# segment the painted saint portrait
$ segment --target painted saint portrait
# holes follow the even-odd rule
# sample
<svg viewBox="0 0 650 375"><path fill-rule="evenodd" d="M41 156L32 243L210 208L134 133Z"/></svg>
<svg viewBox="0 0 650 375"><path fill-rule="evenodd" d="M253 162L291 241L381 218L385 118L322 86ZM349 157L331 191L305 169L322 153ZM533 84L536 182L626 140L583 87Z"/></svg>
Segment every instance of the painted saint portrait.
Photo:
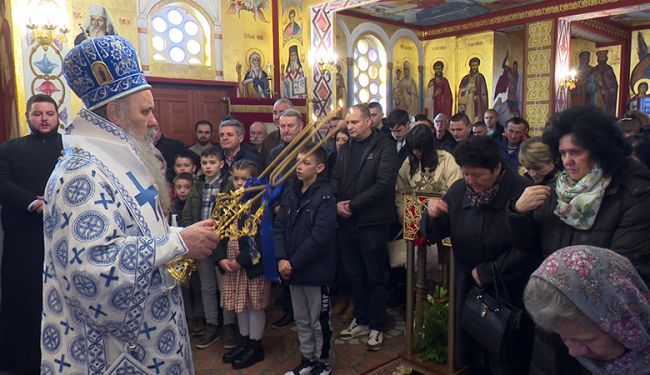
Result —
<svg viewBox="0 0 650 375"><path fill-rule="evenodd" d="M115 30L114 25L108 12L105 7L93 4L89 6L88 19L85 25L79 25L81 32L74 38L74 44L77 45L84 41L85 39L109 35L115 35L117 34Z"/></svg>
<svg viewBox="0 0 650 375"><path fill-rule="evenodd" d="M462 78L459 89L458 104L458 108L459 112L463 112L469 117L471 124L481 119L484 113L488 108L488 96L486 80L482 73L478 72L481 61L478 57L474 57L469 60L470 72Z"/></svg>
<svg viewBox="0 0 650 375"><path fill-rule="evenodd" d="M285 26L284 30L284 34L288 36L293 37L297 35L301 32L301 28L300 26L296 21L296 11L293 9L291 9L288 14L289 21L287 25Z"/></svg>
<svg viewBox="0 0 650 375"><path fill-rule="evenodd" d="M298 52L298 46L294 45L289 48L289 60L284 70L283 81L283 98L306 98L306 80L305 75Z"/></svg>
<svg viewBox="0 0 650 375"><path fill-rule="evenodd" d="M428 82L425 99L425 113L432 118L436 116L437 114L442 113L449 117L452 117L452 107L453 97L449 82L443 73L444 67L444 63L438 59L433 65L434 77Z"/></svg>
<svg viewBox="0 0 650 375"><path fill-rule="evenodd" d="M253 50L255 51L249 52L248 60L248 68L242 80L242 66L239 62L236 66L236 70L239 84L238 91L238 97L251 98L271 98L270 83L270 76L263 70L262 61L262 56L259 51Z"/></svg>

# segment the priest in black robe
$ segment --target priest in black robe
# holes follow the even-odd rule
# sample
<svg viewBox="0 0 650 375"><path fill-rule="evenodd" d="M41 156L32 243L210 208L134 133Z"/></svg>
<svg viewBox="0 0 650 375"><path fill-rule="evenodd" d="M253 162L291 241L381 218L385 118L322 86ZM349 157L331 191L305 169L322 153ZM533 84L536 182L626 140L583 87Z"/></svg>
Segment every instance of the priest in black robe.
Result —
<svg viewBox="0 0 650 375"><path fill-rule="evenodd" d="M62 138L58 132L59 120L57 103L49 96L38 94L28 99L26 116L30 131L30 135L10 140L0 146L0 201L2 205L0 216L4 230L3 255L1 263L0 346L0 372L7 371L20 374L38 374L40 366L40 325L42 309L42 293L43 277L49 270L43 270L44 252L43 221L43 197L46 184L62 151ZM65 225L67 219L63 212L58 225Z"/></svg>

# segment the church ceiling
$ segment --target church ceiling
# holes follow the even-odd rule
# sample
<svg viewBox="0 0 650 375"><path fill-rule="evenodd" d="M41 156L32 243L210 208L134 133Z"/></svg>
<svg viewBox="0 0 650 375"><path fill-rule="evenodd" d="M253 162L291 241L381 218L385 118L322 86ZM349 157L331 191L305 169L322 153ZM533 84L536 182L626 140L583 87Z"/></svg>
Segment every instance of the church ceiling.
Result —
<svg viewBox="0 0 650 375"><path fill-rule="evenodd" d="M467 19L513 8L539 3L542 0L508 0L504 1L494 0L389 0L368 4L355 9L354 11L370 16L382 18L389 21L407 24L421 27L425 27Z"/></svg>

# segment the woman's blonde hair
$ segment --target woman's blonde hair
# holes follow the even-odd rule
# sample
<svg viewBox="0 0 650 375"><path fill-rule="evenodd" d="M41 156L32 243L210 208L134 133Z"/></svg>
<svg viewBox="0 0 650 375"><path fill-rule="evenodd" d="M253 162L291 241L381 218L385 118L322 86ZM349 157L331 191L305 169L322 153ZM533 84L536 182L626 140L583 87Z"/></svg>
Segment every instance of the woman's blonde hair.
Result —
<svg viewBox="0 0 650 375"><path fill-rule="evenodd" d="M553 156L548 145L543 142L540 137L533 137L526 140L521 144L518 158L521 165L527 168L539 170L548 164L553 162Z"/></svg>

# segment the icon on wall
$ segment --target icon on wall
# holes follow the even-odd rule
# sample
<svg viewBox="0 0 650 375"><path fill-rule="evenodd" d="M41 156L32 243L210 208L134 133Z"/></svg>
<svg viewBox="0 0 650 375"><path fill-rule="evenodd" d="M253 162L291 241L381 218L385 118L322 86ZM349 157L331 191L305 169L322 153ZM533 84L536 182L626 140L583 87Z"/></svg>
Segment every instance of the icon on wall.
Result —
<svg viewBox="0 0 650 375"><path fill-rule="evenodd" d="M99 5L91 4L89 8L87 21L85 25L79 25L81 32L74 38L74 46L78 45L86 39L91 38L117 34L115 30L114 25L108 12L105 7Z"/></svg>
<svg viewBox="0 0 650 375"><path fill-rule="evenodd" d="M259 20L259 21L267 23L269 22L266 18L264 14L264 9L268 8L268 4L267 0L248 0L244 1L238 0L230 0L230 4L228 9L226 10L226 14L235 14L239 17L242 10L251 12L255 21Z"/></svg>

